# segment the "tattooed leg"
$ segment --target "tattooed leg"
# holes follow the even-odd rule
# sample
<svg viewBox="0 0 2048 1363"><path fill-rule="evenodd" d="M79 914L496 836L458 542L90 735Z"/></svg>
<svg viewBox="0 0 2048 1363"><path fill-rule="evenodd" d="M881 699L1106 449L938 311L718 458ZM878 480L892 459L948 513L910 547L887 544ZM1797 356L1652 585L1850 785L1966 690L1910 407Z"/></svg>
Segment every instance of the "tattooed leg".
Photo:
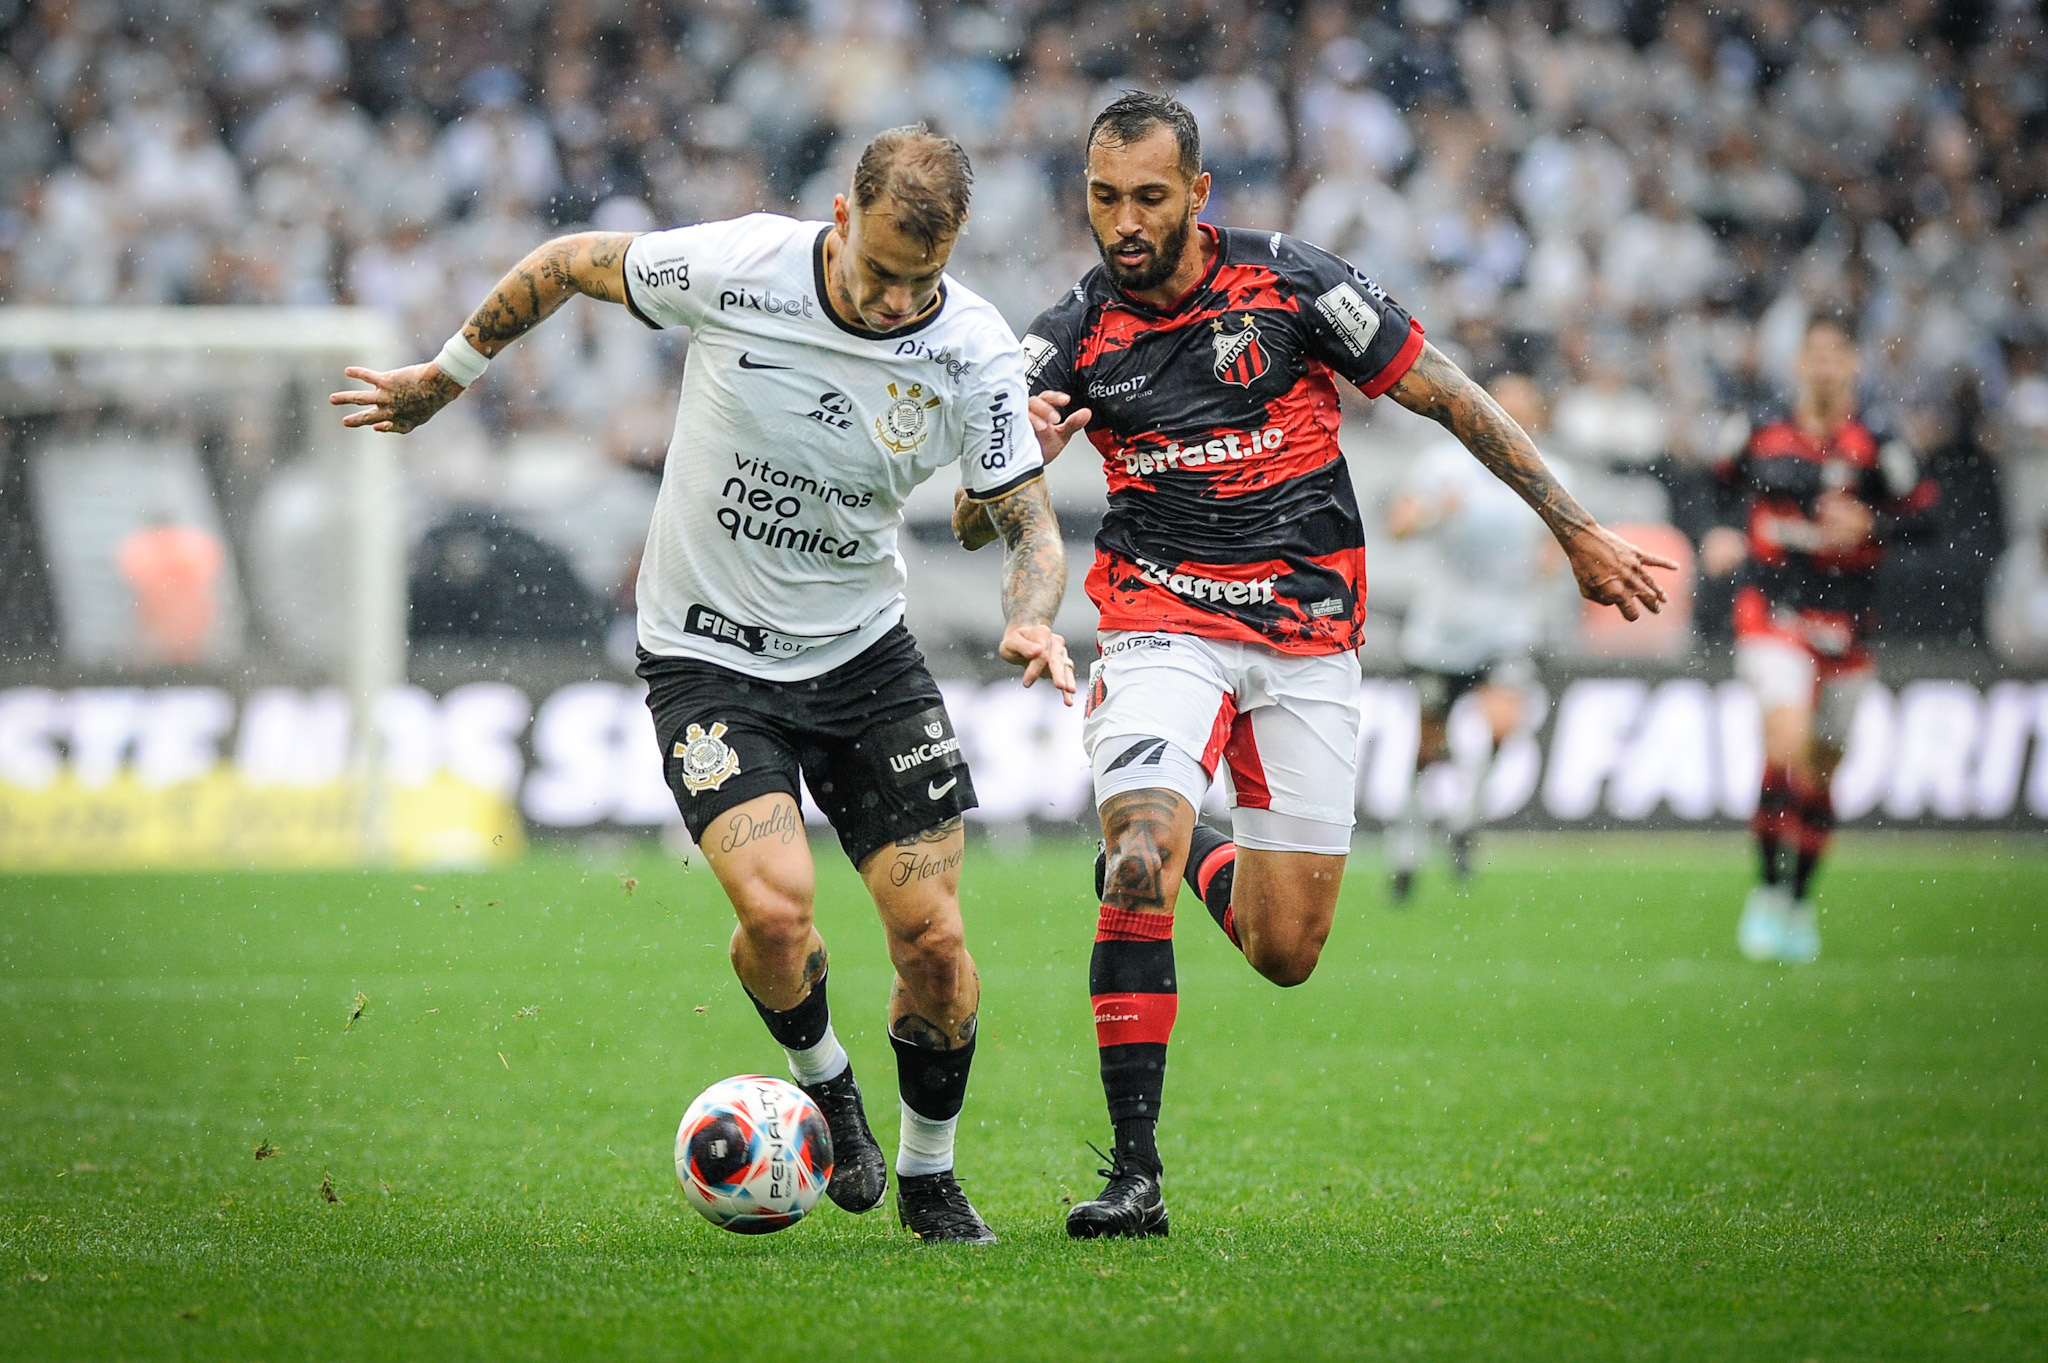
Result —
<svg viewBox="0 0 2048 1363"><path fill-rule="evenodd" d="M1140 913L1171 913L1178 893L1196 814L1195 808L1180 796L1164 789L1144 789L1113 795L1101 805L1106 857L1103 902L1111 908Z"/></svg>
<svg viewBox="0 0 2048 1363"><path fill-rule="evenodd" d="M828 956L813 923L815 872L797 805L789 794L776 793L743 803L724 813L706 833L701 845L739 920L729 949L736 974L756 1000L771 1010L789 1010L802 1002L825 971Z"/></svg>
<svg viewBox="0 0 2048 1363"><path fill-rule="evenodd" d="M979 982L971 956L967 952L957 889L964 852L964 825L955 816L924 832L903 838L870 854L861 869L887 934L890 956L897 972L889 1011L891 1035L921 1048L951 1050L968 1046L974 1038L979 1000Z"/></svg>

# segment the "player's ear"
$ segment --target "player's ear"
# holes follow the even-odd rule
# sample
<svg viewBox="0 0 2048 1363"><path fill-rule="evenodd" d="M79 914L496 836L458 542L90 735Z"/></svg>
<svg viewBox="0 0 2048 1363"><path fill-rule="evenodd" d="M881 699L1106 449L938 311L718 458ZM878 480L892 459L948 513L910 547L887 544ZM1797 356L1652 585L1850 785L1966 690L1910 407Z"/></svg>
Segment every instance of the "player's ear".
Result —
<svg viewBox="0 0 2048 1363"><path fill-rule="evenodd" d="M1198 216L1206 206L1210 196L1212 185L1212 175L1205 170L1199 173L1190 184L1190 197L1192 212Z"/></svg>
<svg viewBox="0 0 2048 1363"><path fill-rule="evenodd" d="M833 206L833 221L843 240L850 235L850 209L846 194L835 194Z"/></svg>

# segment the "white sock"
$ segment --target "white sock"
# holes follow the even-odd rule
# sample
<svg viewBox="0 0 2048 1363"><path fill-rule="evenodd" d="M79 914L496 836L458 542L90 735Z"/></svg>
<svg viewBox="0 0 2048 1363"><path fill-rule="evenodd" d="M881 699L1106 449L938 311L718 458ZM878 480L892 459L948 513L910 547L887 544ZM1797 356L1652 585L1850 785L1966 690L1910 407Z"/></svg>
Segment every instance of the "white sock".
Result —
<svg viewBox="0 0 2048 1363"><path fill-rule="evenodd" d="M958 1119L934 1120L917 1113L906 1104L901 1104L901 1132L896 1171L899 1176L927 1175L953 1169L955 1135Z"/></svg>
<svg viewBox="0 0 2048 1363"><path fill-rule="evenodd" d="M828 1022L823 1036L814 1046L801 1050L784 1047L791 1073L799 1084L814 1084L836 1077L848 1067L849 1059Z"/></svg>

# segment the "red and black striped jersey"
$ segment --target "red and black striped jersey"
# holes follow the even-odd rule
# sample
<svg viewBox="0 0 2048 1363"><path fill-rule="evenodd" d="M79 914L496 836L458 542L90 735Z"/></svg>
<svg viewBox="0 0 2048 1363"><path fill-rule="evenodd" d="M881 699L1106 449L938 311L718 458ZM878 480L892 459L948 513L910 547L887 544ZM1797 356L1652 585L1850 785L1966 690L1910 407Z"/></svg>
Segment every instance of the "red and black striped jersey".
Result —
<svg viewBox="0 0 2048 1363"><path fill-rule="evenodd" d="M1023 340L1032 392L1063 391L1093 412L1086 432L1105 463L1110 496L1087 586L1104 630L1154 630L1258 642L1292 654L1323 654L1354 649L1366 611L1363 524L1338 444L1338 377L1376 398L1401 379L1423 349L1423 329L1371 279L1331 253L1285 235L1201 226L1216 248L1205 277L1170 308L1155 308L1126 296L1098 266L1033 323Z"/></svg>
<svg viewBox="0 0 2048 1363"><path fill-rule="evenodd" d="M1745 576L1774 610L1839 614L1861 624L1869 612L1874 577L1887 541L1927 523L1937 498L1937 485L1923 476L1917 456L1905 441L1852 418L1823 440L1808 435L1789 417L1758 427L1741 451L1715 465L1722 484L1741 499L1749 550ZM1827 491L1844 491L1872 509L1876 520L1870 537L1848 549L1821 550L1815 518L1820 497Z"/></svg>

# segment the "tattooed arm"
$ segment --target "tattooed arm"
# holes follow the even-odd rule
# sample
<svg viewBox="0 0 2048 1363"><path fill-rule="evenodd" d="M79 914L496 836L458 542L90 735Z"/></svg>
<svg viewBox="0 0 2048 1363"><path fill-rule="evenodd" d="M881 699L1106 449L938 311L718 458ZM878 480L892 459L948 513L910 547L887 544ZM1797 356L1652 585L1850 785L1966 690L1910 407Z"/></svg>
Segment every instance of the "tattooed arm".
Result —
<svg viewBox="0 0 2048 1363"><path fill-rule="evenodd" d="M1414 366L1388 391L1401 405L1446 427L1488 469L1517 492L1545 522L1569 560L1583 596L1600 604L1616 606L1627 620L1638 620L1641 608L1658 613L1666 595L1647 569L1652 566L1675 568L1671 561L1639 549L1600 526L1558 482L1529 437L1490 395L1431 344L1426 343Z"/></svg>
<svg viewBox="0 0 2048 1363"><path fill-rule="evenodd" d="M998 652L1008 662L1025 665L1024 685L1030 686L1041 676L1049 677L1071 705L1075 687L1074 672L1062 638L1050 628L1064 594L1066 571L1065 551L1043 479L1035 479L1005 496L987 503L978 503L1005 544L1005 582L1001 599L1007 628Z"/></svg>
<svg viewBox="0 0 2048 1363"><path fill-rule="evenodd" d="M485 357L495 357L512 341L538 325L576 293L615 304L625 302L624 257L633 233L589 232L552 239L533 251L508 273L472 315L461 333ZM406 433L418 427L463 393L464 388L431 361L387 373L359 367L345 369L346 375L369 384L370 388L330 394L330 404L365 407L343 418L344 426L370 426L379 432Z"/></svg>

